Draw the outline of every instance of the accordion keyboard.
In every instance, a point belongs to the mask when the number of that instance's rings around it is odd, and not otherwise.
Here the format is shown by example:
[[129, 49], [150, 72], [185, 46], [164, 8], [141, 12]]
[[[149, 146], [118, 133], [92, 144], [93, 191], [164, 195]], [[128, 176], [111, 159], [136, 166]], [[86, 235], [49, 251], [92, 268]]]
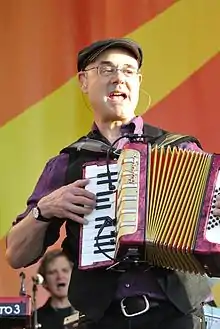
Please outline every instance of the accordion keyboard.
[[[89, 179], [90, 181], [86, 188], [88, 190], [96, 194], [97, 200], [96, 208], [89, 215], [85, 216], [89, 224], [82, 226], [81, 243], [82, 248], [81, 261], [81, 267], [91, 266], [97, 262], [102, 262], [109, 261], [109, 258], [103, 253], [105, 253], [110, 257], [114, 257], [115, 247], [115, 227], [116, 197], [116, 192], [109, 190], [109, 182], [107, 172], [107, 165], [98, 166], [100, 165], [90, 165], [85, 167], [85, 173], [84, 177]], [[109, 167], [111, 175], [111, 180], [116, 189], [117, 187], [117, 179], [118, 175], [117, 164], [110, 164]]]

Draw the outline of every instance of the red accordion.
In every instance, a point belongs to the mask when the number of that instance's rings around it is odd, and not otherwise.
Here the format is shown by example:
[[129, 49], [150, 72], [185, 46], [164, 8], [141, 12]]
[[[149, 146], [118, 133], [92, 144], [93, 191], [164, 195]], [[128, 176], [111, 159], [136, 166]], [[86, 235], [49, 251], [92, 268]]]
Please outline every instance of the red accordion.
[[[151, 265], [188, 272], [220, 276], [220, 218], [213, 215], [213, 211], [216, 195], [220, 193], [220, 156], [203, 152], [199, 152], [168, 147], [151, 147], [150, 145], [136, 142], [126, 144], [116, 162], [110, 163], [108, 169], [106, 163], [86, 163], [84, 170], [84, 177], [91, 180], [86, 188], [97, 195], [97, 207], [87, 218], [89, 224], [81, 227], [79, 266], [82, 269], [113, 265], [117, 262], [133, 261], [138, 262], [145, 262]], [[115, 190], [109, 189], [109, 182], [115, 186]]]

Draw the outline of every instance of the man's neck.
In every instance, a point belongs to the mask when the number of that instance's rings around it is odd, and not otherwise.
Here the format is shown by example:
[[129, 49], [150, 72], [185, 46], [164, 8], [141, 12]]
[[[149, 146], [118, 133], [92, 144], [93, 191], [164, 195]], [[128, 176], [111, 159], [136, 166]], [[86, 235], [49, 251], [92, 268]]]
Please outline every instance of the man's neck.
[[121, 136], [121, 126], [128, 123], [130, 121], [124, 122], [120, 121], [110, 122], [103, 122], [96, 120], [96, 124], [101, 134], [111, 143], [115, 142], [115, 140]]
[[50, 305], [54, 308], [56, 309], [57, 308], [66, 308], [71, 306], [71, 305], [67, 297], [61, 298], [60, 299], [53, 297], [51, 297]]

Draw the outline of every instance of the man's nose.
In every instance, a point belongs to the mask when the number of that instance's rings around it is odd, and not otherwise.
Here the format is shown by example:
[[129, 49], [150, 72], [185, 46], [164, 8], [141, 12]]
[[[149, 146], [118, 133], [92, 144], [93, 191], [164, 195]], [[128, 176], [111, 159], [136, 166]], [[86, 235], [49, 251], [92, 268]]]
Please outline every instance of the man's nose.
[[57, 279], [59, 279], [63, 278], [63, 273], [61, 272], [57, 272]]
[[124, 73], [120, 70], [122, 69], [117, 69], [113, 76], [112, 77], [112, 82], [115, 83], [124, 83], [126, 79], [125, 80], [125, 76]]

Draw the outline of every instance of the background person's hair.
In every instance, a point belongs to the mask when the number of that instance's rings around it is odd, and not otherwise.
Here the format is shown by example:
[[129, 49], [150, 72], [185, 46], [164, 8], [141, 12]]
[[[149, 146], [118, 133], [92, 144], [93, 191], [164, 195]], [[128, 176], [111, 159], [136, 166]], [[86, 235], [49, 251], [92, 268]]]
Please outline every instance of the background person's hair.
[[40, 263], [40, 265], [38, 269], [38, 272], [44, 279], [46, 282], [46, 275], [49, 264], [55, 260], [56, 259], [61, 257], [65, 257], [69, 262], [71, 267], [73, 266], [72, 262], [71, 262], [66, 254], [60, 249], [54, 249], [45, 253], [45, 254]]

